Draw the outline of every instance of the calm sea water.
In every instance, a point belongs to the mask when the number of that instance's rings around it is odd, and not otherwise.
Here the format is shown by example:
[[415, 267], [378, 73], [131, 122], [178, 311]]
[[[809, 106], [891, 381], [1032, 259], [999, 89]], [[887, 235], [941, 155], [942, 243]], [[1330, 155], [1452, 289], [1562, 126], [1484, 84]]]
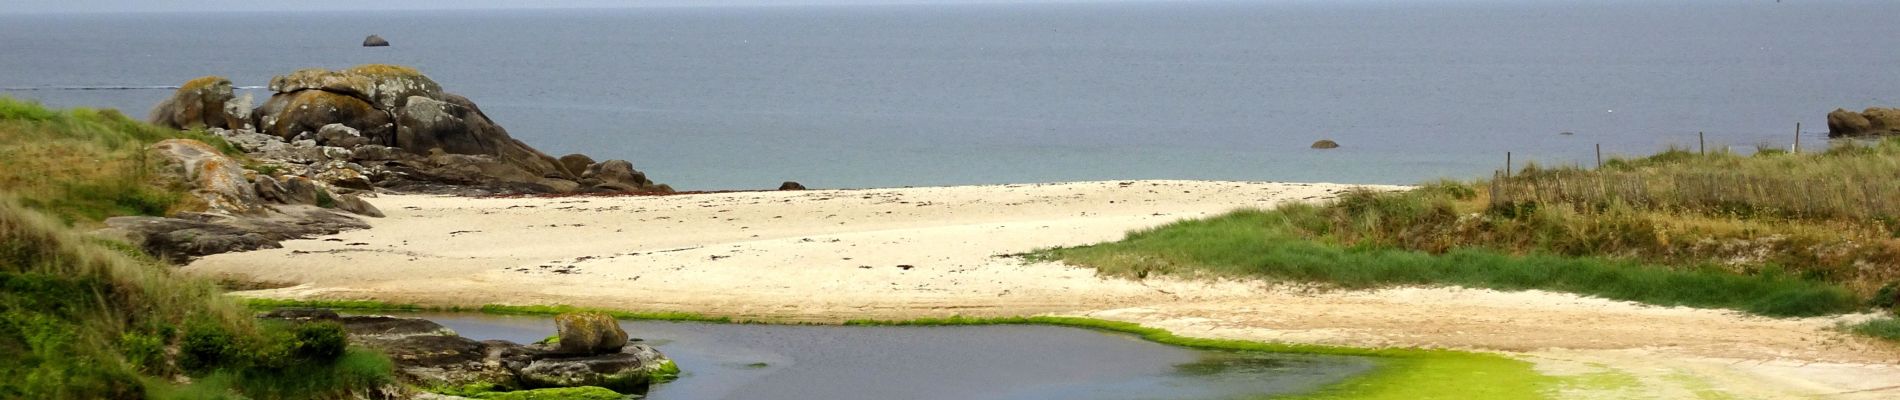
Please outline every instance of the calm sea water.
[[[0, 16], [0, 91], [54, 105], [113, 107], [141, 115], [170, 92], [162, 89], [70, 90], [74, 88], [163, 86], [214, 73], [251, 86], [297, 68], [392, 63], [417, 66], [451, 90], [470, 97], [517, 137], [556, 156], [569, 152], [628, 159], [654, 177], [683, 189], [761, 188], [790, 178], [815, 187], [858, 187], [1152, 178], [1413, 183], [1431, 178], [1488, 176], [1505, 154], [1552, 163], [1586, 162], [1599, 142], [1611, 154], [1647, 154], [1672, 143], [1694, 144], [1700, 130], [1716, 145], [1789, 145], [1797, 122], [1804, 123], [1810, 144], [1824, 137], [1824, 113], [1837, 107], [1900, 106], [1899, 1], [1731, 0], [1640, 1], [1360, 0], [1235, 2], [1101, 2], [1066, 4], [645, 8], [605, 10], [396, 12], [307, 14], [223, 13], [36, 16]], [[363, 35], [381, 33], [394, 47], [359, 48]], [[1344, 145], [1336, 151], [1309, 150], [1307, 144], [1327, 137]]]

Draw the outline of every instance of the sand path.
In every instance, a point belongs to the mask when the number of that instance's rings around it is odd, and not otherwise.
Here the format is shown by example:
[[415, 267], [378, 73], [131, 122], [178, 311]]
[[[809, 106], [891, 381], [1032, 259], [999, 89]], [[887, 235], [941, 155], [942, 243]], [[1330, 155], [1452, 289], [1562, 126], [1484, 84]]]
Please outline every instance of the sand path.
[[1052, 246], [1085, 244], [1120, 238], [1126, 231], [1241, 208], [1328, 199], [1352, 186], [1329, 184], [1180, 181], [1131, 181], [830, 191], [750, 192], [651, 197], [469, 198], [400, 195], [373, 199], [390, 217], [370, 220], [373, 229], [286, 243], [286, 248], [206, 257], [184, 268], [191, 274], [292, 285], [241, 295], [307, 299], [365, 299], [437, 305], [560, 304], [633, 310], [685, 311], [745, 318], [804, 321], [965, 315], [1079, 315], [1140, 323], [1194, 336], [1365, 346], [1427, 346], [1499, 351], [1532, 361], [1554, 375], [1616, 374], [1640, 383], [1614, 391], [1576, 389], [1565, 393], [1575, 398], [1694, 398], [1718, 393], [1743, 398], [1900, 398], [1900, 348], [1834, 331], [1832, 326], [1857, 317], [1770, 319], [1723, 311], [1653, 307], [1553, 293], [1424, 288], [1329, 292], [1255, 281], [1099, 278], [1088, 269], [1001, 256]]

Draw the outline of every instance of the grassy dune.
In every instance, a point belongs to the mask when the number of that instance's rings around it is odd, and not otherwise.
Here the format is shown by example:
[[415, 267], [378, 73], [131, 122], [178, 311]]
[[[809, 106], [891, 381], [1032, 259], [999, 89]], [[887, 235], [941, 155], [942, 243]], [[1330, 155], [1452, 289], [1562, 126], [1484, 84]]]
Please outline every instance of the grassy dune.
[[149, 143], [176, 137], [206, 138], [201, 134], [169, 131], [138, 123], [110, 111], [72, 110], [58, 113], [30, 103], [0, 97], [0, 360], [0, 398], [67, 399], [214, 399], [219, 398], [308, 399], [345, 398], [389, 381], [392, 367], [382, 356], [348, 347], [341, 327], [334, 324], [281, 325], [261, 322], [210, 283], [172, 274], [169, 266], [145, 256], [130, 246], [78, 233], [105, 217], [134, 214], [155, 215], [192, 207], [178, 184], [155, 178], [142, 150]]
[[1769, 316], [1807, 316], [1856, 311], [1866, 305], [1863, 298], [1900, 279], [1900, 205], [1890, 204], [1900, 191], [1900, 140], [1867, 145], [1843, 146], [1821, 153], [1797, 154], [1770, 151], [1751, 156], [1727, 154], [1702, 155], [1676, 150], [1641, 159], [1613, 160], [1600, 169], [1530, 167], [1488, 181], [1431, 183], [1405, 192], [1353, 192], [1324, 205], [1289, 205], [1270, 210], [1249, 210], [1132, 233], [1122, 241], [1038, 252], [1033, 256], [1095, 267], [1105, 274], [1139, 277], [1157, 273], [1250, 276], [1360, 288], [1399, 285], [1451, 285], [1510, 290], [1543, 289], [1655, 304], [1735, 309]]

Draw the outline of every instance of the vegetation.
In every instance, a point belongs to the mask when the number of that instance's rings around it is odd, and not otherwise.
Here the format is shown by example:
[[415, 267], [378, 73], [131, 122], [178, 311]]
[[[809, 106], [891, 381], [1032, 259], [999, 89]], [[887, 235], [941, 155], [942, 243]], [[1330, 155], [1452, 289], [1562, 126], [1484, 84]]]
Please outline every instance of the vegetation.
[[173, 275], [168, 267], [126, 245], [76, 233], [75, 225], [89, 225], [112, 215], [159, 214], [191, 207], [179, 186], [152, 177], [143, 149], [148, 144], [177, 136], [209, 140], [201, 134], [163, 130], [132, 121], [112, 111], [75, 110], [54, 112], [30, 103], [0, 98], [0, 360], [0, 398], [68, 399], [205, 398], [316, 399], [348, 397], [389, 381], [391, 364], [379, 355], [347, 347], [341, 326], [333, 324], [266, 324], [253, 319], [248, 311], [223, 296], [210, 282]]
[[1847, 330], [1851, 332], [1867, 336], [1893, 341], [1900, 341], [1900, 318], [1890, 316], [1868, 320], [1847, 326]]
[[1601, 169], [1531, 167], [1474, 183], [1436, 182], [1403, 192], [1353, 191], [1326, 205], [1293, 204], [1270, 210], [1249, 210], [1132, 233], [1122, 241], [1089, 246], [1044, 250], [1031, 256], [1096, 267], [1106, 274], [1139, 277], [1160, 273], [1255, 276], [1356, 288], [1397, 285], [1442, 284], [1509, 290], [1544, 289], [1656, 304], [1736, 309], [1771, 316], [1809, 316], [1852, 311], [1862, 306], [1862, 297], [1900, 278], [1900, 206], [1884, 201], [1900, 191], [1900, 139], [1870, 145], [1842, 146], [1823, 153], [1697, 154], [1676, 149], [1643, 159], [1611, 160]]
[[110, 216], [133, 215], [163, 215], [171, 212], [201, 209], [203, 205], [194, 203], [181, 182], [168, 181], [156, 172], [160, 161], [147, 157], [145, 148], [153, 143], [170, 138], [188, 138], [203, 141], [234, 155], [237, 151], [221, 139], [199, 132], [183, 132], [152, 126], [131, 119], [114, 110], [77, 109], [54, 111], [29, 102], [0, 96], [0, 187], [24, 205], [55, 216], [69, 224], [91, 225]]

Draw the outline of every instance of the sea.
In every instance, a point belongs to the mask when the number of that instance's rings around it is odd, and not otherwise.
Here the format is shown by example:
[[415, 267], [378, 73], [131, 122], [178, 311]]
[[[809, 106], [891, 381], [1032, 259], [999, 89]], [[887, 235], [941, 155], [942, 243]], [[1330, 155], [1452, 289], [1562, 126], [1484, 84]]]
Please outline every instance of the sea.
[[[1598, 147], [1608, 157], [1649, 154], [1673, 146], [1743, 151], [1765, 148], [1825, 148], [1828, 111], [1900, 105], [1900, 0], [1595, 0], [1079, 1], [940, 4], [643, 6], [589, 9], [387, 11], [0, 14], [0, 94], [60, 107], [116, 108], [140, 117], [184, 81], [203, 75], [227, 76], [262, 103], [270, 77], [303, 68], [385, 63], [415, 66], [453, 92], [467, 96], [515, 137], [554, 156], [580, 152], [598, 159], [626, 159], [658, 181], [683, 190], [760, 189], [791, 179], [815, 188], [889, 187], [1097, 180], [1192, 179], [1400, 184], [1487, 177], [1507, 164], [1593, 165]], [[391, 47], [360, 47], [370, 33], [389, 39]], [[1310, 149], [1321, 138], [1337, 141], [1337, 150]]]

